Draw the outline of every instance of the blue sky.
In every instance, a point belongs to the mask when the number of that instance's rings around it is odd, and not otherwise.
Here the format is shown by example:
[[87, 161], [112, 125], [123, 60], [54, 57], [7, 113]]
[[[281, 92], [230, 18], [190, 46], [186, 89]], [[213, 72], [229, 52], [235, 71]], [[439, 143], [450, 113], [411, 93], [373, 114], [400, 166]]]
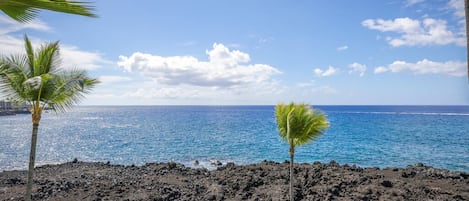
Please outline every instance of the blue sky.
[[36, 20], [27, 24], [18, 24], [0, 14], [0, 51], [4, 54], [23, 52], [23, 34], [27, 34], [37, 44], [60, 40], [63, 68], [77, 67], [87, 69], [90, 75], [99, 78], [102, 82], [82, 103], [88, 105], [246, 105], [273, 104], [293, 101], [310, 103], [316, 105], [469, 105], [469, 84], [466, 71], [466, 47], [463, 0], [383, 0], [341, 1], [337, 0], [269, 1], [256, 1], [248, 0], [226, 1], [207, 0], [201, 1], [142, 1], [100, 1], [93, 3], [100, 18], [93, 18], [42, 11]]

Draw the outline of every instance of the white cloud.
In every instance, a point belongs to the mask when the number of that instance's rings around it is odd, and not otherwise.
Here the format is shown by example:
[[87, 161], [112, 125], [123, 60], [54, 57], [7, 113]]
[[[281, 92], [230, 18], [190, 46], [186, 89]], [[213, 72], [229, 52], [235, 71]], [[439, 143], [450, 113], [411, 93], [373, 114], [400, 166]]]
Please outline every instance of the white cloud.
[[247, 86], [252, 84], [271, 83], [274, 81], [270, 78], [274, 75], [282, 72], [273, 67], [265, 64], [243, 64], [250, 61], [249, 55], [238, 50], [230, 50], [222, 44], [215, 43], [212, 50], [207, 50], [208, 61], [200, 61], [196, 58], [191, 56], [177, 56], [165, 57], [137, 52], [133, 53], [130, 57], [120, 56], [117, 65], [129, 72], [138, 73], [146, 77], [151, 78], [159, 84], [172, 85], [183, 85], [209, 87], [224, 88], [235, 88], [241, 86]]
[[319, 77], [325, 77], [337, 74], [339, 71], [339, 69], [337, 68], [332, 67], [334, 66], [329, 66], [327, 70], [322, 70], [318, 68], [314, 69], [314, 74]]
[[24, 53], [24, 40], [12, 36], [0, 34], [0, 55], [20, 54]]
[[119, 104], [144, 104], [148, 105], [161, 104], [165, 105], [192, 104], [274, 104], [285, 91], [285, 87], [271, 77], [281, 72], [267, 64], [256, 64], [250, 63], [250, 55], [240, 51], [231, 50], [220, 44], [215, 44], [211, 50], [206, 51], [208, 59], [200, 60], [192, 56], [174, 56], [166, 57], [136, 52], [127, 57], [121, 55], [117, 65], [126, 71], [127, 76], [103, 76], [99, 78], [104, 84], [96, 89], [97, 93], [89, 98], [96, 104], [107, 104], [106, 100], [112, 99], [119, 100]]
[[407, 0], [406, 2], [406, 6], [412, 6], [412, 5], [424, 2], [426, 0]]
[[390, 70], [386, 67], [380, 66], [378, 68], [377, 66], [374, 70], [374, 73], [377, 74], [385, 73], [386, 72]]
[[341, 46], [336, 49], [339, 51], [344, 51], [348, 49], [348, 46], [344, 45], [345, 46]]
[[194, 89], [188, 90], [187, 88], [175, 87], [167, 87], [163, 88], [154, 88], [146, 89], [140, 88], [135, 91], [129, 92], [124, 93], [121, 97], [136, 98], [144, 98], [148, 99], [159, 98], [167, 98], [171, 99], [178, 98], [196, 98], [200, 96], [199, 92], [196, 90], [192, 90]]
[[377, 74], [387, 72], [391, 72], [396, 73], [404, 71], [409, 71], [413, 72], [417, 74], [444, 74], [452, 76], [466, 76], [466, 71], [467, 63], [465, 62], [454, 61], [440, 62], [431, 61], [426, 59], [421, 60], [415, 63], [408, 63], [404, 61], [396, 61], [391, 64], [387, 66], [379, 66], [373, 71]]
[[0, 15], [0, 24], [2, 28], [1, 30], [0, 28], [0, 35], [6, 34], [18, 31], [25, 29], [31, 29], [41, 31], [49, 31], [51, 30], [49, 26], [45, 23], [40, 20], [36, 19], [35, 19], [28, 23], [19, 23], [13, 20], [12, 19], [2, 15]]
[[453, 10], [454, 10], [454, 15], [458, 17], [463, 18], [465, 17], [464, 2], [464, 0], [450, 0], [448, 3], [449, 8]]
[[101, 91], [91, 97], [99, 101], [112, 98], [118, 99], [120, 104], [148, 104], [152, 105], [157, 104], [169, 105], [180, 104], [265, 104], [275, 104], [279, 97], [283, 97], [286, 88], [275, 81], [268, 83], [266, 82], [257, 84], [253, 83], [240, 86], [234, 86], [230, 89], [215, 87], [188, 85], [173, 85], [159, 84], [154, 81], [148, 81], [132, 80], [119, 83], [115, 83], [116, 87], [109, 89], [109, 87], [101, 88]]
[[63, 67], [75, 67], [80, 69], [89, 70], [96, 69], [100, 67], [104, 64], [110, 64], [111, 62], [103, 58], [103, 57], [100, 53], [94, 52], [84, 51], [75, 46], [63, 45], [61, 45], [60, 53], [61, 55], [62, 63]]
[[297, 87], [301, 88], [305, 88], [314, 86], [314, 82], [302, 82], [304, 83], [299, 83], [298, 82]]
[[426, 18], [421, 21], [408, 18], [397, 18], [393, 20], [371, 19], [363, 20], [362, 25], [370, 29], [385, 32], [396, 32], [401, 36], [395, 37], [387, 37], [386, 39], [390, 45], [394, 47], [405, 46], [417, 46], [440, 45], [444, 45], [453, 44], [461, 46], [465, 46], [466, 42], [465, 35], [457, 34], [447, 28], [447, 21], [430, 18]]
[[354, 72], [355, 72], [359, 73], [360, 77], [363, 77], [367, 68], [366, 65], [362, 64], [360, 64], [355, 62], [351, 64], [350, 63], [349, 68], [351, 68], [351, 70], [349, 72], [350, 74]]
[[[19, 31], [26, 29], [31, 29], [39, 31], [49, 31], [50, 29], [46, 24], [38, 20], [26, 24], [22, 24], [0, 15], [0, 27], [3, 27], [0, 31], [0, 54], [6, 55], [15, 54], [24, 54], [24, 41], [22, 37], [13, 36], [13, 33]], [[98, 53], [81, 50], [78, 47], [65, 44], [60, 44], [60, 51], [63, 68], [78, 68], [88, 70], [95, 69], [104, 64], [109, 64], [110, 62], [104, 59], [102, 55]], [[30, 39], [34, 47], [37, 48], [42, 44], [49, 42], [32, 36], [28, 36]]]
[[362, 25], [370, 29], [378, 30], [383, 32], [392, 31], [404, 33], [408, 33], [419, 32], [421, 31], [420, 23], [419, 20], [413, 20], [409, 18], [398, 18], [394, 20], [390, 20], [376, 19], [377, 20], [369, 19], [362, 21]]
[[131, 78], [122, 76], [101, 76], [98, 78], [102, 83], [107, 84], [121, 82], [129, 81], [133, 80]]

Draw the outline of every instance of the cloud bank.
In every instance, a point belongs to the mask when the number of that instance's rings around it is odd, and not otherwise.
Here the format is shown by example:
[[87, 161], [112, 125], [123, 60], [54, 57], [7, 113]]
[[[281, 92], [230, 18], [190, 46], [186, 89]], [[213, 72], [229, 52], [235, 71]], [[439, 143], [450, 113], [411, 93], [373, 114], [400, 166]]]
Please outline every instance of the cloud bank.
[[466, 71], [467, 63], [465, 62], [454, 61], [440, 62], [431, 61], [427, 59], [422, 60], [415, 63], [410, 63], [403, 61], [396, 61], [386, 66], [379, 66], [374, 69], [374, 73], [377, 74], [388, 72], [396, 73], [400, 72], [409, 71], [418, 74], [443, 74], [460, 77], [461, 76], [466, 76]]
[[129, 72], [140, 74], [155, 81], [159, 84], [172, 85], [183, 85], [207, 87], [226, 88], [234, 88], [254, 84], [268, 83], [272, 82], [272, 76], [281, 72], [274, 67], [264, 64], [247, 64], [250, 60], [250, 56], [238, 50], [230, 50], [222, 44], [215, 43], [211, 50], [207, 50], [208, 61], [200, 61], [196, 58], [192, 56], [174, 56], [166, 57], [138, 52], [133, 53], [131, 56], [119, 56], [118, 66]]
[[[397, 18], [389, 20], [379, 19], [367, 19], [362, 22], [362, 26], [372, 30], [377, 30], [383, 32], [394, 32], [394, 35], [386, 37], [386, 41], [393, 47], [408, 46], [420, 46], [443, 45], [451, 45], [466, 46], [465, 26], [464, 0], [450, 0], [443, 9], [453, 13], [455, 19], [460, 26], [454, 27], [447, 27], [448, 22], [445, 20], [431, 18], [426, 15], [423, 19]], [[426, 0], [407, 0], [406, 6], [412, 6], [423, 2]]]
[[373, 19], [367, 19], [362, 22], [363, 26], [373, 30], [377, 30], [383, 32], [395, 32], [400, 36], [394, 37], [389, 36], [385, 39], [392, 47], [409, 46], [419, 46], [442, 45], [447, 45], [452, 44], [460, 46], [465, 46], [466, 42], [464, 35], [460, 34], [462, 32], [455, 32], [448, 29], [446, 20], [442, 20], [430, 18], [426, 18], [422, 20], [418, 20], [407, 18], [397, 18], [393, 20]]

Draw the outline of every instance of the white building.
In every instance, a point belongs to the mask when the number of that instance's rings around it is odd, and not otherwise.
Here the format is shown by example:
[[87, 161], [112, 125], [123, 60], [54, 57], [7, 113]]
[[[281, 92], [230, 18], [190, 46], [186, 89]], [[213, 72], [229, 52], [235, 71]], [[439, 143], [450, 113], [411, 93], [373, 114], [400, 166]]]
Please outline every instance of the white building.
[[13, 107], [12, 103], [4, 100], [0, 100], [0, 111], [12, 110], [13, 108]]
[[2, 100], [0, 100], [0, 111], [13, 111], [11, 110], [20, 111], [25, 111], [29, 110], [29, 108], [28, 104], [24, 103], [20, 105], [16, 105], [13, 103], [8, 101]]

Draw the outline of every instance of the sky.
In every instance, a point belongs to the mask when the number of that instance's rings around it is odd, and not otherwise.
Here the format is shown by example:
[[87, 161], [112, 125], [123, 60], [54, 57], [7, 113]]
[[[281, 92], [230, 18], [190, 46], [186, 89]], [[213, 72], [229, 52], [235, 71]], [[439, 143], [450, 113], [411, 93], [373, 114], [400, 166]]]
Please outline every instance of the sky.
[[274, 105], [281, 102], [303, 102], [315, 105], [469, 105], [469, 82], [467, 76], [466, 42], [463, 0], [368, 0], [354, 1], [332, 0], [301, 0], [295, 1], [239, 0], [235, 1], [217, 0], [192, 1], [172, 0], [131, 0], [113, 1], [97, 0], [92, 3], [99, 18], [93, 18], [46, 11], [41, 12], [35, 20], [26, 24], [15, 22], [0, 13], [0, 54], [5, 55], [25, 53], [23, 37], [26, 33], [36, 47], [47, 42], [60, 41], [60, 53], [63, 68], [78, 68], [86, 70], [90, 76], [97, 78], [102, 82], [83, 100], [82, 105]]

